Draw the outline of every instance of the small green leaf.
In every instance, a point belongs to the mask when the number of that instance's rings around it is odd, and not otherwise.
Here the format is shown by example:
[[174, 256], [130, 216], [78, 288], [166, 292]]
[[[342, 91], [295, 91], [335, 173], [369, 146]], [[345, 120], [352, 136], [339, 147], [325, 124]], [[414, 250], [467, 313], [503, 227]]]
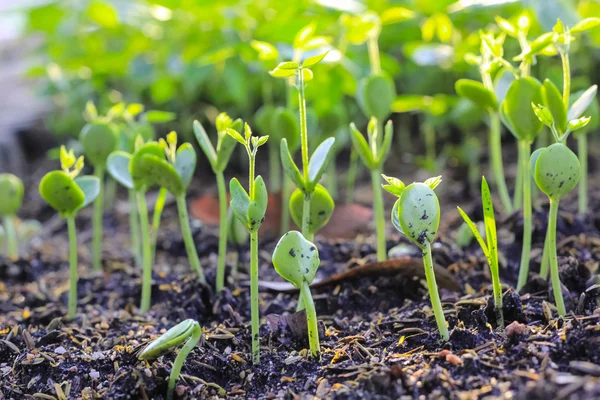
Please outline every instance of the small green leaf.
[[482, 177], [481, 191], [484, 222], [486, 230], [486, 234], [488, 254], [488, 260], [490, 264], [490, 268], [497, 268], [498, 251], [496, 222], [492, 198], [488, 183], [484, 177]]
[[141, 104], [137, 103], [133, 103], [128, 105], [127, 104], [126, 111], [130, 116], [134, 117], [144, 111], [144, 106]]
[[296, 62], [291, 61], [287, 61], [285, 62], [281, 62], [281, 63], [277, 65], [276, 69], [285, 70], [296, 70], [299, 68], [299, 64]]
[[545, 125], [551, 128], [554, 124], [554, 122], [552, 114], [547, 108], [541, 105], [536, 105], [533, 103], [531, 103], [531, 106], [535, 114], [540, 121]]
[[504, 32], [514, 38], [518, 37], [518, 28], [515, 26], [509, 21], [499, 16], [496, 16], [495, 19], [497, 24]]
[[485, 241], [481, 235], [476, 225], [464, 211], [461, 207], [457, 207], [458, 210], [465, 223], [470, 229], [483, 251], [486, 257], [489, 258], [489, 252], [488, 247]]
[[269, 137], [269, 135], [265, 135], [267, 136], [262, 136], [258, 138], [256, 146], [257, 148], [262, 146], [268, 141]]
[[571, 106], [568, 112], [568, 116], [567, 117], [569, 121], [580, 118], [594, 100], [596, 96], [597, 89], [597, 85], [593, 85], [584, 92]]
[[314, 151], [310, 159], [308, 169], [308, 178], [311, 185], [316, 185], [320, 180], [327, 166], [329, 161], [334, 154], [333, 148], [335, 141], [335, 137], [330, 137], [322, 142]]
[[243, 245], [247, 243], [249, 238], [249, 233], [246, 227], [233, 213], [232, 209], [229, 207], [227, 217], [227, 224], [228, 228], [227, 239], [229, 243], [233, 246], [238, 247]]
[[255, 185], [254, 200], [251, 201], [248, 207], [247, 219], [248, 223], [248, 228], [250, 232], [258, 231], [265, 218], [267, 206], [268, 206], [268, 194], [266, 186], [262, 177], [258, 176], [255, 180]]
[[132, 156], [132, 155], [122, 151], [117, 151], [110, 154], [107, 160], [107, 169], [110, 175], [118, 182], [125, 187], [129, 189], [133, 189], [134, 187], [133, 180], [130, 173], [129, 166]]
[[384, 73], [370, 76], [361, 80], [357, 88], [357, 101], [363, 113], [368, 117], [374, 117], [381, 120], [390, 115], [392, 104], [396, 97], [396, 92], [394, 83], [390, 77]]
[[296, 34], [294, 39], [293, 44], [294, 49], [302, 49], [305, 45], [313, 36], [316, 28], [316, 23], [312, 22], [305, 26]]
[[383, 25], [392, 24], [402, 22], [406, 20], [414, 18], [417, 14], [415, 12], [409, 9], [402, 7], [392, 7], [387, 9], [382, 13], [380, 18]]
[[85, 195], [78, 185], [74, 182], [72, 178], [63, 171], [51, 171], [44, 176], [40, 183], [39, 189], [41, 197], [52, 207], [64, 217], [72, 215], [84, 204], [85, 199]]
[[375, 161], [373, 157], [372, 151], [363, 135], [359, 132], [354, 123], [350, 123], [350, 135], [353, 146], [355, 150], [359, 155], [361, 159], [365, 165], [368, 169], [372, 169], [376, 168]]
[[249, 146], [245, 138], [238, 132], [237, 131], [230, 128], [229, 127], [226, 131], [229, 136], [230, 136], [245, 147]]
[[296, 288], [300, 288], [304, 282], [311, 284], [315, 276], [320, 263], [318, 251], [315, 245], [309, 241], [298, 231], [290, 231], [283, 235], [279, 241], [273, 253], [272, 262], [277, 273], [282, 277], [293, 284]]
[[551, 114], [552, 118], [559, 133], [561, 134], [565, 132], [567, 127], [567, 111], [564, 105], [562, 96], [560, 92], [553, 82], [548, 79], [546, 79], [543, 84], [542, 91], [545, 107], [546, 106]]
[[164, 159], [165, 155], [164, 150], [157, 142], [148, 142], [139, 147], [133, 155], [129, 165], [129, 169], [135, 189], [138, 190], [146, 190], [154, 183], [152, 180], [148, 181], [148, 171], [142, 168], [144, 164], [139, 161], [143, 155], [148, 154], [153, 155], [160, 159]]
[[378, 167], [382, 167], [386, 160], [388, 156], [390, 151], [393, 138], [393, 124], [391, 120], [386, 123], [384, 130], [384, 139], [380, 150], [379, 148], [379, 153], [378, 157], [376, 161]]
[[142, 350], [138, 356], [138, 360], [150, 360], [155, 359], [176, 347], [177, 347], [187, 340], [193, 335], [194, 331], [198, 331], [198, 338], [200, 335], [200, 327], [197, 321], [192, 319], [188, 319], [181, 322], [168, 330], [158, 338], [149, 344]]
[[556, 143], [549, 146], [540, 152], [535, 163], [535, 181], [540, 190], [546, 194], [551, 199], [557, 201], [573, 190], [579, 181], [581, 173], [580, 163], [576, 155], [566, 146], [560, 143]]
[[60, 157], [61, 167], [63, 170], [67, 169], [67, 170], [71, 168], [75, 163], [76, 162], [76, 158], [73, 150], [71, 148], [68, 152], [64, 145], [63, 144], [60, 148]]
[[136, 176], [144, 181], [148, 187], [156, 185], [167, 190], [176, 197], [185, 194], [185, 187], [183, 182], [177, 171], [173, 165], [164, 159], [164, 155], [160, 157], [152, 154], [143, 154], [139, 157], [134, 157], [131, 164], [135, 164]]
[[251, 47], [259, 53], [259, 59], [265, 61], [269, 61], [274, 60], [278, 58], [278, 52], [276, 48], [271, 44], [267, 42], [252, 40], [250, 43]]
[[485, 109], [494, 110], [498, 109], [498, 102], [495, 94], [489, 90], [480, 82], [468, 79], [459, 79], [455, 84], [456, 93], [460, 96], [468, 99], [476, 105]]
[[119, 142], [118, 133], [116, 126], [110, 123], [100, 121], [96, 121], [91, 123], [86, 124], [81, 131], [79, 139], [81, 143], [87, 160], [94, 166], [104, 167], [109, 154], [116, 150]]
[[543, 102], [541, 91], [541, 84], [533, 78], [529, 77], [525, 77], [516, 80], [511, 83], [505, 98], [500, 108], [503, 122], [508, 122], [508, 127], [515, 136], [520, 140], [524, 140], [532, 143], [537, 135], [541, 130], [543, 125], [534, 112], [530, 103], [539, 104]]
[[329, 52], [329, 51], [326, 52], [315, 56], [307, 57], [302, 63], [302, 67], [305, 68], [309, 68], [319, 63], [326, 57]]
[[93, 121], [97, 119], [98, 117], [98, 113], [96, 108], [93, 102], [89, 100], [86, 104], [85, 111], [86, 116], [88, 121]]
[[190, 143], [183, 143], [178, 149], [176, 155], [175, 166], [174, 166], [183, 184], [184, 188], [188, 187], [191, 181], [195, 171], [197, 160], [196, 153], [193, 147]]
[[281, 139], [285, 138], [287, 140], [287, 144], [291, 152], [294, 153], [300, 145], [300, 129], [298, 117], [290, 110], [284, 107], [277, 107], [274, 111], [272, 118], [272, 131], [276, 137]]
[[290, 152], [287, 145], [287, 141], [284, 137], [280, 144], [280, 155], [283, 169], [285, 173], [292, 182], [300, 189], [304, 189], [305, 187], [303, 176], [296, 165]]
[[397, 230], [401, 233], [404, 234], [402, 227], [400, 223], [400, 199], [398, 199], [394, 204], [391, 214], [391, 219], [392, 223]]
[[433, 190], [442, 182], [442, 178], [441, 176], [438, 176], [427, 179], [424, 183], [424, 184], [428, 186]]
[[218, 132], [222, 132], [226, 131], [227, 128], [232, 128], [233, 121], [232, 120], [225, 112], [221, 112], [216, 118], [215, 122]]
[[150, 123], [163, 123], [170, 122], [176, 119], [176, 114], [172, 112], [168, 112], [156, 110], [149, 110], [143, 114], [143, 120]]
[[291, 77], [296, 75], [296, 70], [290, 69], [284, 69], [276, 68], [271, 71], [269, 71], [269, 74], [274, 77], [279, 78], [286, 78]]
[[571, 131], [575, 131], [580, 129], [588, 125], [591, 120], [591, 117], [582, 117], [580, 118], [575, 120], [569, 121], [568, 126], [568, 130]]
[[[310, 204], [310, 210], [309, 233], [314, 234], [320, 230], [324, 226], [328, 223], [334, 211], [335, 205], [333, 200], [326, 188], [319, 184], [317, 184], [311, 197]], [[295, 224], [300, 227], [302, 225], [304, 194], [300, 189], [296, 189], [290, 197], [289, 204], [290, 213]]]
[[592, 29], [596, 27], [600, 26], [600, 18], [594, 17], [589, 17], [591, 18], [586, 18], [574, 25], [570, 30], [572, 33], [576, 33], [581, 32]]
[[248, 123], [245, 123], [244, 126], [244, 133], [246, 141], [248, 141], [251, 139], [252, 135], [252, 131]]
[[100, 192], [100, 181], [98, 177], [92, 176], [81, 176], [74, 179], [75, 184], [80, 188], [84, 195], [84, 201], [80, 207], [80, 209], [92, 203], [97, 197]]
[[382, 185], [383, 188], [390, 193], [398, 197], [400, 197], [405, 189], [405, 184], [400, 180], [399, 179], [382, 174], [382, 176], [386, 181], [389, 185]]
[[230, 159], [234, 149], [237, 142], [235, 139], [226, 133], [220, 133], [220, 139], [217, 146], [217, 160], [216, 164], [214, 168], [215, 172], [220, 172], [224, 171]]
[[205, 130], [199, 121], [194, 120], [193, 125], [193, 130], [198, 143], [200, 147], [203, 151], [207, 158], [214, 172], [216, 166], [217, 160], [217, 154]]
[[24, 187], [22, 181], [15, 175], [8, 173], [0, 173], [0, 216], [14, 216], [21, 207], [24, 191]]
[[248, 210], [250, 203], [250, 199], [248, 194], [236, 178], [232, 178], [230, 182], [230, 193], [231, 195], [230, 206], [234, 214], [247, 230], [249, 230], [248, 215]]
[[399, 221], [402, 228], [402, 232], [419, 247], [423, 250], [425, 241], [432, 243], [434, 240], [438, 230], [440, 217], [440, 212], [438, 199], [434, 191], [427, 185], [423, 183], [413, 183], [405, 188], [400, 198], [400, 202], [398, 207], [399, 213]]

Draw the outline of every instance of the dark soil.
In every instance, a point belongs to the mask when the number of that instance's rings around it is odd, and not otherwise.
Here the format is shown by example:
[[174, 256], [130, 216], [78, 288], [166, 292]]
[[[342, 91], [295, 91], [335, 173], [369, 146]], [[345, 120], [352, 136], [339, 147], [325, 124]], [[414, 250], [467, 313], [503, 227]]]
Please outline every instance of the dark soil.
[[[564, 202], [558, 226], [560, 272], [570, 315], [558, 319], [548, 283], [534, 273], [539, 270], [548, 205], [538, 196], [530, 279], [524, 291], [518, 295], [511, 287], [516, 283], [520, 253], [521, 220], [518, 213], [498, 220], [506, 327], [499, 329], [490, 299], [490, 278], [485, 258], [475, 242], [462, 250], [453, 243], [461, 218], [452, 208], [458, 203], [475, 219], [481, 218], [480, 201], [466, 202], [462, 186], [450, 184], [441, 198], [445, 209], [440, 237], [433, 249], [434, 262], [447, 270], [452, 281], [443, 287], [458, 285], [460, 291], [440, 290], [451, 334], [449, 343], [441, 343], [422, 276], [414, 268], [404, 271], [400, 262], [392, 272], [376, 265], [360, 275], [345, 272], [374, 260], [373, 237], [359, 237], [353, 241], [317, 240], [322, 262], [317, 279], [343, 273], [313, 289], [321, 333], [322, 359], [315, 360], [308, 357], [304, 315], [294, 315], [297, 299], [296, 293], [263, 288], [261, 292], [261, 365], [251, 364], [247, 252], [241, 253], [241, 273], [236, 282], [229, 275], [227, 288], [220, 294], [213, 293], [217, 246], [216, 230], [194, 225], [195, 240], [210, 286], [201, 286], [190, 272], [173, 205], [165, 210], [153, 278], [152, 309], [148, 315], [139, 315], [140, 269], [133, 265], [128, 249], [126, 214], [108, 214], [105, 219], [104, 272], [89, 271], [90, 210], [85, 210], [79, 219], [80, 269], [78, 316], [73, 322], [65, 320], [68, 280], [66, 229], [60, 221], [48, 221], [42, 235], [28, 246], [31, 257], [13, 262], [0, 259], [0, 399], [42, 398], [163, 399], [175, 354], [168, 354], [150, 362], [137, 360], [136, 353], [147, 342], [184, 319], [194, 318], [203, 326], [203, 339], [186, 360], [176, 391], [179, 398], [325, 398], [348, 399], [433, 398], [474, 399], [493, 398], [540, 399], [560, 398], [583, 399], [600, 398], [600, 287], [596, 276], [600, 259], [600, 217], [593, 213], [583, 218], [575, 216], [573, 199]], [[277, 241], [263, 238], [260, 244], [260, 279], [267, 282], [281, 281], [268, 259]], [[389, 235], [388, 247], [404, 245], [397, 251], [410, 266], [420, 262], [417, 248], [395, 233]], [[600, 191], [594, 191], [589, 210], [600, 210]]]

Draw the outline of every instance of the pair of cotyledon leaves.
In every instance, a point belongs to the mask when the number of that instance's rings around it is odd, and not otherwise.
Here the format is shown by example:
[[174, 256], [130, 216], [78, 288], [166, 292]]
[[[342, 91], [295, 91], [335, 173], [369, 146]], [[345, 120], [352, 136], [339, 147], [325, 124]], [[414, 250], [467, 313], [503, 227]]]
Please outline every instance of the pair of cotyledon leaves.
[[579, 160], [575, 154], [568, 147], [561, 143], [556, 143], [546, 147], [538, 149], [532, 153], [530, 162], [533, 177], [539, 189], [547, 195], [551, 200], [558, 201], [572, 190], [573, 190], [579, 181], [581, 174], [581, 168]]
[[283, 235], [279, 241], [273, 253], [272, 262], [278, 274], [291, 283], [297, 288], [301, 288], [304, 282], [311, 284], [315, 277], [320, 262], [318, 250], [313, 243], [305, 239], [303, 235], [297, 231], [290, 231]]
[[100, 189], [100, 182], [98, 178], [93, 176], [82, 176], [74, 178], [65, 172], [58, 170], [49, 172], [42, 178], [39, 188], [40, 194], [44, 200], [64, 217], [69, 217], [73, 216], [82, 208], [88, 205], [95, 200], [99, 193]]
[[[380, 149], [377, 149], [377, 154], [375, 154], [372, 148], [362, 134], [356, 127], [354, 123], [350, 124], [351, 140], [355, 150], [357, 151], [362, 161], [369, 169], [373, 170], [380, 169], [383, 165], [389, 153], [391, 146], [393, 135], [393, 125], [391, 121], [387, 121], [389, 122], [385, 125], [383, 141]], [[374, 120], [372, 119], [368, 127], [368, 134], [370, 137], [374, 135], [374, 132], [377, 128]]]

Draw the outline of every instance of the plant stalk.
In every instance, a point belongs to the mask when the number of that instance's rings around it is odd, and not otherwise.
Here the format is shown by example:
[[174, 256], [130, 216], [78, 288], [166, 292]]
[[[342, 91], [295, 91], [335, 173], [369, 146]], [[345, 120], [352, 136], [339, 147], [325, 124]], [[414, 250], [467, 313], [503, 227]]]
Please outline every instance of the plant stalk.
[[310, 233], [310, 204], [312, 196], [312, 192], [310, 193], [306, 192], [304, 195], [303, 207], [302, 224], [302, 234], [307, 240], [312, 242], [314, 238], [314, 235]]
[[378, 35], [371, 35], [368, 39], [367, 46], [372, 75], [375, 75], [381, 73], [381, 67], [379, 50], [378, 43]]
[[140, 310], [144, 314], [149, 311], [151, 303], [152, 263], [153, 265], [151, 243], [149, 231], [149, 226], [147, 205], [145, 196], [145, 192], [141, 191], [137, 193], [138, 207], [142, 240], [142, 253], [143, 265], [142, 288], [142, 292]]
[[250, 273], [251, 281], [251, 324], [252, 346], [253, 364], [260, 364], [260, 331], [259, 333], [260, 326], [258, 281], [258, 234], [257, 230], [250, 233], [251, 249], [250, 255], [251, 257]]
[[300, 294], [304, 304], [306, 312], [309, 340], [309, 344], [312, 356], [316, 358], [320, 358], [320, 344], [317, 317], [315, 307], [311, 294], [309, 284], [305, 281], [303, 281]]
[[496, 266], [491, 270], [492, 276], [492, 283], [494, 298], [494, 309], [496, 313], [497, 325], [502, 328], [504, 327], [503, 308], [503, 297], [502, 288], [500, 280], [498, 267], [498, 263], [496, 261]]
[[578, 192], [578, 211], [580, 215], [584, 215], [586, 213], [588, 204], [588, 170], [587, 133], [582, 133], [577, 137], [578, 149], [578, 157], [580, 161], [581, 171]]
[[449, 341], [449, 334], [439, 294], [434, 271], [431, 250], [431, 245], [426, 239], [424, 242], [424, 247], [422, 255], [423, 259], [426, 279], [434, 314], [440, 335], [444, 341]]
[[519, 152], [521, 153], [519, 158], [521, 163], [519, 167], [522, 171], [523, 197], [523, 242], [520, 266], [518, 281], [517, 286], [517, 291], [521, 290], [527, 281], [529, 269], [532, 234], [532, 216], [531, 193], [531, 182], [530, 163], [529, 159], [531, 144], [525, 141], [519, 141]]
[[130, 211], [129, 214], [129, 219], [131, 242], [131, 250], [133, 257], [134, 255], [135, 262], [138, 267], [142, 267], [142, 256], [141, 251], [139, 219], [138, 214], [138, 209], [136, 201], [136, 197], [135, 190], [128, 190]]
[[521, 151], [518, 151], [518, 164], [516, 180], [515, 185], [515, 190], [513, 200], [513, 211], [521, 210], [523, 201], [523, 173], [521, 165], [523, 163], [521, 159], [522, 156]]
[[382, 188], [380, 183], [381, 177], [381, 171], [377, 169], [371, 171], [371, 176], [373, 192], [373, 207], [375, 218], [377, 242], [377, 260], [380, 262], [385, 261], [387, 257], [387, 253], [385, 231], [385, 225], [384, 206], [382, 192]]
[[550, 230], [547, 228], [544, 244], [542, 258], [542, 260], [540, 268], [540, 275], [543, 279], [547, 279], [550, 264], [549, 255], [549, 242]]
[[501, 141], [501, 124], [497, 112], [490, 112], [490, 130], [489, 149], [495, 183], [504, 209], [507, 214], [512, 213], [513, 208], [507, 187], [503, 167]]
[[70, 266], [69, 275], [69, 289], [68, 312], [67, 318], [71, 320], [76, 317], [77, 305], [77, 291], [78, 275], [77, 266], [78, 262], [77, 255], [77, 242], [76, 233], [75, 216], [73, 215], [67, 217], [67, 221], [69, 241], [69, 262]]
[[163, 212], [168, 192], [166, 188], [161, 187], [157, 198], [154, 206], [154, 210], [152, 224], [152, 233], [151, 237], [152, 243], [151, 242], [152, 250], [152, 259], [155, 260], [157, 237], [158, 239], [158, 232], [160, 225], [162, 212]]
[[563, 77], [563, 104], [568, 111], [569, 106], [569, 102], [571, 82], [570, 65], [569, 57], [568, 52], [562, 51], [560, 53], [562, 63]]
[[10, 215], [3, 216], [3, 223], [6, 237], [7, 247], [7, 255], [9, 259], [14, 260], [18, 259], [19, 255], [16, 231], [14, 227], [14, 216]]
[[223, 289], [225, 278], [225, 269], [227, 250], [227, 194], [223, 172], [217, 172], [216, 174], [218, 190], [219, 202], [220, 223], [219, 228], [219, 237], [218, 262], [216, 276], [216, 291], [219, 292]]
[[559, 316], [566, 316], [566, 310], [562, 293], [557, 256], [556, 239], [556, 228], [559, 204], [559, 201], [550, 199], [550, 208], [548, 225], [549, 239], [549, 257], [553, 292]]
[[192, 330], [192, 335], [187, 341], [183, 347], [179, 352], [173, 364], [169, 380], [167, 393], [166, 400], [172, 400], [175, 387], [177, 381], [179, 377], [184, 363], [188, 355], [192, 351], [199, 341], [201, 337], [202, 332], [199, 326]]
[[192, 268], [197, 274], [201, 283], [206, 283], [205, 277], [202, 269], [193, 238], [190, 227], [185, 194], [177, 197], [177, 203], [179, 219], [183, 238], [187, 254]]
[[103, 225], [104, 197], [104, 184], [105, 172], [103, 167], [95, 166], [95, 174], [99, 180], [99, 192], [97, 197], [94, 202], [93, 217], [93, 252], [92, 256], [93, 262], [93, 269], [99, 272], [102, 268], [102, 247]]

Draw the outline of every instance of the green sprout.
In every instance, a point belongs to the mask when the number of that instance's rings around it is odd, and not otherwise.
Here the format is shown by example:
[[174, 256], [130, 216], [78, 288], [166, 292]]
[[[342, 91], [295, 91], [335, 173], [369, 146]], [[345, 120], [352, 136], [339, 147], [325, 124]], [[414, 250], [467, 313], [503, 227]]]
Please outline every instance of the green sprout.
[[273, 253], [272, 260], [274, 266], [278, 274], [293, 284], [296, 288], [300, 290], [300, 296], [306, 310], [309, 343], [312, 356], [319, 357], [320, 351], [320, 346], [316, 312], [310, 289], [310, 285], [314, 279], [320, 262], [318, 251], [315, 245], [309, 241], [305, 239], [301, 233], [297, 231], [291, 231], [283, 235], [277, 245]]
[[227, 191], [225, 183], [224, 172], [235, 146], [236, 142], [231, 136], [226, 133], [228, 129], [241, 130], [243, 122], [239, 119], [233, 121], [226, 113], [222, 113], [217, 116], [216, 123], [218, 136], [216, 148], [213, 146], [206, 132], [199, 121], [194, 121], [193, 127], [196, 138], [200, 146], [207, 158], [216, 177], [218, 190], [220, 218], [218, 261], [216, 277], [216, 289], [218, 293], [223, 289], [225, 278], [225, 265], [227, 249]]
[[249, 192], [245, 190], [237, 179], [233, 178], [230, 182], [231, 199], [230, 204], [234, 214], [250, 234], [250, 268], [251, 286], [250, 290], [251, 300], [251, 317], [252, 325], [251, 329], [253, 362], [256, 364], [260, 363], [259, 311], [258, 284], [258, 231], [265, 217], [268, 201], [268, 195], [266, 186], [261, 176], [255, 177], [255, 166], [257, 149], [268, 141], [268, 136], [252, 136], [252, 132], [249, 126], [244, 124], [244, 136], [229, 127], [227, 133], [246, 148], [249, 161]]
[[[587, 134], [591, 131], [598, 129], [600, 126], [600, 106], [597, 100], [593, 99], [589, 107], [589, 111], [591, 118], [590, 124], [576, 132], [575, 136], [577, 140], [578, 148], [578, 157], [580, 160], [582, 172], [578, 188], [578, 211], [580, 215], [584, 215], [588, 209], [588, 145]], [[571, 110], [575, 110], [580, 109], [578, 105], [581, 102], [587, 101], [588, 93], [592, 91], [597, 91], [597, 85], [594, 85], [583, 93], [573, 104], [569, 111], [569, 117], [575, 117], [576, 113], [571, 114]], [[590, 97], [595, 98], [595, 95]]]
[[560, 142], [537, 150], [531, 155], [531, 161], [534, 179], [540, 190], [548, 196], [550, 203], [547, 237], [547, 251], [550, 265], [552, 286], [556, 305], [560, 316], [566, 316], [566, 310], [563, 298], [558, 266], [556, 243], [556, 230], [557, 218], [560, 200], [576, 186], [580, 178], [581, 170], [578, 158], [567, 146]]
[[100, 191], [94, 203], [93, 226], [93, 249], [92, 253], [93, 269], [100, 270], [103, 262], [101, 258], [102, 248], [104, 197], [103, 192], [107, 158], [118, 147], [119, 135], [116, 126], [106, 118], [100, 118], [92, 102], [88, 102], [86, 106], [86, 111], [89, 121], [82, 129], [79, 138], [82, 145], [84, 154], [86, 158], [94, 167], [94, 175], [100, 180]]
[[500, 117], [505, 125], [518, 140], [518, 172], [522, 177], [521, 181], [523, 198], [523, 242], [517, 290], [521, 289], [525, 284], [527, 280], [529, 269], [532, 234], [532, 213], [530, 165], [531, 146], [543, 126], [531, 107], [531, 103], [540, 103], [542, 99], [542, 85], [532, 77], [522, 77], [512, 82], [500, 107]]
[[179, 377], [184, 363], [187, 357], [201, 339], [202, 331], [198, 322], [192, 319], [188, 319], [178, 324], [170, 329], [144, 348], [138, 356], [138, 360], [150, 360], [155, 359], [179, 346], [185, 342], [185, 343], [176, 358], [171, 371], [166, 396], [167, 400], [172, 400], [176, 383]]
[[245, 225], [236, 217], [234, 215], [231, 208], [229, 207], [227, 217], [227, 237], [229, 244], [233, 247], [234, 251], [230, 253], [232, 257], [232, 269], [231, 273], [234, 278], [236, 278], [238, 269], [240, 248], [248, 243], [249, 237], [249, 233], [246, 229]]
[[392, 211], [391, 220], [396, 229], [410, 239], [421, 249], [424, 264], [426, 280], [434, 314], [441, 338], [445, 341], [449, 341], [449, 333], [442, 306], [435, 277], [431, 251], [431, 244], [434, 240], [439, 228], [440, 214], [439, 202], [434, 190], [441, 182], [441, 176], [428, 179], [424, 183], [416, 182], [407, 186], [399, 179], [382, 175], [388, 184], [381, 186], [386, 190], [399, 198], [395, 203]]
[[382, 191], [380, 183], [382, 169], [391, 147], [393, 132], [393, 126], [391, 120], [385, 125], [385, 135], [380, 130], [382, 126], [377, 122], [377, 118], [373, 117], [369, 123], [367, 132], [368, 136], [368, 143], [352, 122], [350, 126], [351, 139], [355, 150], [359, 155], [365, 165], [371, 172], [371, 176], [373, 191], [373, 205], [376, 228], [377, 240], [377, 257], [378, 261], [385, 261], [387, 257], [384, 210]]
[[93, 202], [100, 193], [100, 178], [92, 176], [78, 176], [84, 165], [83, 155], [76, 159], [73, 150], [67, 151], [63, 145], [60, 151], [60, 160], [62, 170], [52, 171], [46, 174], [40, 182], [39, 189], [41, 197], [67, 221], [69, 241], [70, 267], [69, 283], [70, 285], [68, 307], [68, 318], [72, 319], [76, 316], [77, 300], [77, 282], [78, 278], [77, 267], [77, 244], [75, 218], [79, 210]]
[[15, 175], [8, 173], [2, 173], [0, 176], [0, 191], [1, 195], [0, 206], [0, 215], [2, 219], [6, 240], [7, 249], [6, 254], [10, 259], [15, 260], [19, 257], [19, 253], [17, 235], [14, 225], [14, 219], [22, 204], [24, 189], [22, 181]]
[[485, 177], [482, 177], [481, 188], [482, 205], [484, 218], [485, 234], [485, 241], [480, 233], [478, 227], [460, 207], [457, 207], [460, 214], [478, 242], [488, 262], [492, 278], [492, 283], [494, 299], [494, 308], [496, 312], [498, 326], [504, 328], [504, 321], [502, 307], [503, 301], [502, 292], [502, 288], [499, 275], [498, 248], [495, 216], [492, 199], [489, 187]]
[[309, 161], [307, 119], [305, 96], [305, 83], [313, 78], [313, 74], [310, 68], [323, 60], [327, 53], [306, 58], [301, 64], [295, 61], [283, 62], [270, 72], [272, 76], [280, 78], [289, 78], [295, 76], [298, 93], [300, 121], [300, 130], [302, 161], [302, 174], [294, 161], [286, 139], [282, 139], [280, 151], [282, 164], [286, 174], [304, 194], [302, 218], [302, 234], [309, 240], [313, 239], [310, 226], [311, 219], [310, 215], [311, 201], [316, 187], [327, 167], [328, 163], [334, 152], [333, 147], [336, 139], [332, 137], [322, 142], [315, 150]]

